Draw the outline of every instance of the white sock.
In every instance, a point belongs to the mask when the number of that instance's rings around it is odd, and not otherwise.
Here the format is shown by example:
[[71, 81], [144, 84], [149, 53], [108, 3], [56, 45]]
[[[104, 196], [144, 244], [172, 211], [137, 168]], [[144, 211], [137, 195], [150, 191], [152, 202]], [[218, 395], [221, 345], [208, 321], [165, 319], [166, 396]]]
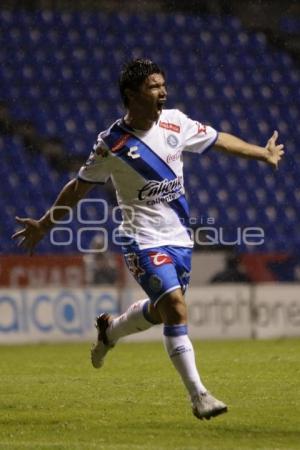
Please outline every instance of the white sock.
[[174, 366], [179, 373], [186, 388], [191, 398], [199, 394], [208, 391], [202, 383], [196, 366], [194, 352], [192, 344], [187, 334], [187, 325], [172, 325], [174, 326], [164, 325], [164, 345]]
[[118, 317], [112, 320], [111, 324], [106, 331], [107, 337], [109, 341], [116, 342], [119, 338], [135, 333], [146, 330], [156, 324], [155, 322], [151, 321], [148, 308], [150, 303], [149, 299], [145, 299], [136, 302], [129, 307], [125, 313]]

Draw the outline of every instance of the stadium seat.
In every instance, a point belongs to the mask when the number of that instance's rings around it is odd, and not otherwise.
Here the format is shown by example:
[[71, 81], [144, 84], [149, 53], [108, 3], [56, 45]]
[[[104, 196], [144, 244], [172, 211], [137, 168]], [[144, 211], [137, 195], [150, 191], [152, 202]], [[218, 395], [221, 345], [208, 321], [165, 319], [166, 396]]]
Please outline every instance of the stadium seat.
[[[238, 134], [246, 140], [264, 144], [276, 128], [280, 133], [280, 140], [286, 143], [288, 154], [278, 173], [264, 165], [210, 151], [200, 157], [193, 155], [185, 155], [185, 176], [187, 192], [194, 218], [212, 214], [221, 224], [233, 230], [238, 226], [261, 226], [268, 231], [268, 237], [260, 250], [293, 250], [300, 242], [297, 231], [297, 220], [300, 214], [299, 190], [295, 189], [300, 167], [295, 133], [300, 119], [298, 104], [300, 81], [299, 70], [290, 55], [269, 45], [264, 34], [246, 31], [239, 20], [231, 16], [217, 17], [210, 15], [198, 17], [181, 14], [143, 14], [66, 11], [43, 10], [35, 12], [9, 10], [0, 12], [0, 24], [6, 38], [6, 46], [0, 48], [0, 98], [7, 101], [14, 120], [25, 119], [32, 120], [43, 137], [59, 136], [64, 142], [70, 158], [74, 155], [85, 160], [99, 132], [123, 113], [117, 85], [117, 78], [120, 67], [129, 57], [146, 56], [152, 57], [166, 69], [169, 91], [169, 105], [182, 108], [189, 116], [223, 131]], [[40, 213], [53, 201], [59, 186], [63, 185], [70, 175], [56, 172], [42, 154], [28, 157], [19, 138], [0, 136], [0, 149], [3, 153], [3, 162], [0, 172], [1, 192], [5, 193], [1, 201], [3, 215], [1, 251], [18, 251], [9, 240], [13, 223], [13, 214]], [[75, 251], [75, 246], [55, 248], [46, 240], [40, 245], [40, 252]], [[281, 22], [282, 29], [293, 31], [296, 23], [284, 17]], [[263, 67], [261, 61], [262, 53], [264, 58]]]

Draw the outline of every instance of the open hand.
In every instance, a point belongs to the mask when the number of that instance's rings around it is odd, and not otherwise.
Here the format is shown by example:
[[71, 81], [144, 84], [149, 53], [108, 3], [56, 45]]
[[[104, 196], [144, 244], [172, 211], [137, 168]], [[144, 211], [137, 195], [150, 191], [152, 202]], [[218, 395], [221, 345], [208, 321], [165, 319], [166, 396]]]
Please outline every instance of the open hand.
[[284, 154], [284, 150], [283, 152], [284, 145], [280, 144], [276, 144], [276, 142], [278, 138], [278, 132], [276, 131], [275, 130], [272, 136], [268, 141], [266, 147], [265, 147], [268, 152], [267, 156], [266, 157], [267, 162], [273, 166], [274, 168], [278, 168], [278, 164], [281, 159], [283, 154]]
[[30, 255], [32, 255], [34, 249], [37, 244], [44, 236], [46, 232], [42, 227], [39, 221], [29, 218], [22, 218], [16, 217], [16, 221], [25, 227], [18, 231], [12, 235], [12, 239], [19, 239], [18, 246], [23, 248], [29, 251]]

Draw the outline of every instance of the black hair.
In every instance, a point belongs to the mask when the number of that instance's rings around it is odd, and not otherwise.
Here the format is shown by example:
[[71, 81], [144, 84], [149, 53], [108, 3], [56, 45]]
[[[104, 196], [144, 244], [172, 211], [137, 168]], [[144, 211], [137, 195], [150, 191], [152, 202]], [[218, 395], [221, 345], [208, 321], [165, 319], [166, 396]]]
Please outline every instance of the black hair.
[[165, 79], [165, 75], [162, 69], [155, 63], [152, 60], [148, 59], [139, 58], [131, 61], [124, 66], [121, 72], [119, 79], [119, 86], [120, 92], [124, 105], [128, 107], [128, 99], [125, 92], [126, 89], [130, 89], [134, 91], [137, 91], [141, 85], [149, 75], [151, 75], [155, 73], [162, 74]]

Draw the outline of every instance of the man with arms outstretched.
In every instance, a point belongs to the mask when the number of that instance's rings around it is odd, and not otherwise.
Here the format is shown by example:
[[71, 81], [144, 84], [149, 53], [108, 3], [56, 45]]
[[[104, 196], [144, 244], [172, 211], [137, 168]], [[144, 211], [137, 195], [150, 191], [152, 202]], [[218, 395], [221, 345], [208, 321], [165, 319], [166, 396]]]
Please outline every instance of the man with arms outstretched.
[[167, 92], [164, 72], [152, 60], [138, 59], [127, 64], [121, 73], [119, 83], [120, 91], [126, 110], [125, 116], [117, 121], [108, 129], [99, 134], [97, 141], [85, 165], [81, 168], [77, 177], [64, 186], [52, 207], [38, 220], [27, 218], [16, 218], [23, 228], [12, 236], [20, 239], [20, 245], [31, 252], [52, 226], [64, 216], [63, 206], [73, 207], [98, 183], [104, 183], [111, 177], [116, 190], [118, 203], [122, 211], [123, 221], [119, 230], [119, 236], [127, 265], [132, 274], [147, 294], [147, 298], [136, 302], [121, 316], [113, 318], [107, 314], [100, 315], [96, 320], [98, 339], [91, 351], [92, 364], [96, 368], [101, 367], [107, 353], [121, 337], [148, 329], [155, 324], [164, 323], [163, 337], [166, 350], [175, 368], [180, 375], [190, 397], [194, 415], [200, 419], [208, 419], [227, 411], [227, 406], [209, 393], [200, 378], [195, 362], [194, 350], [187, 331], [187, 310], [184, 295], [189, 282], [191, 263], [192, 241], [189, 228], [189, 213], [184, 191], [182, 151], [188, 151], [201, 154], [210, 148], [240, 156], [261, 160], [276, 168], [283, 154], [283, 146], [276, 143], [278, 135], [275, 131], [265, 147], [253, 145], [227, 133], [218, 132], [214, 129], [191, 119], [177, 109], [164, 109]]

